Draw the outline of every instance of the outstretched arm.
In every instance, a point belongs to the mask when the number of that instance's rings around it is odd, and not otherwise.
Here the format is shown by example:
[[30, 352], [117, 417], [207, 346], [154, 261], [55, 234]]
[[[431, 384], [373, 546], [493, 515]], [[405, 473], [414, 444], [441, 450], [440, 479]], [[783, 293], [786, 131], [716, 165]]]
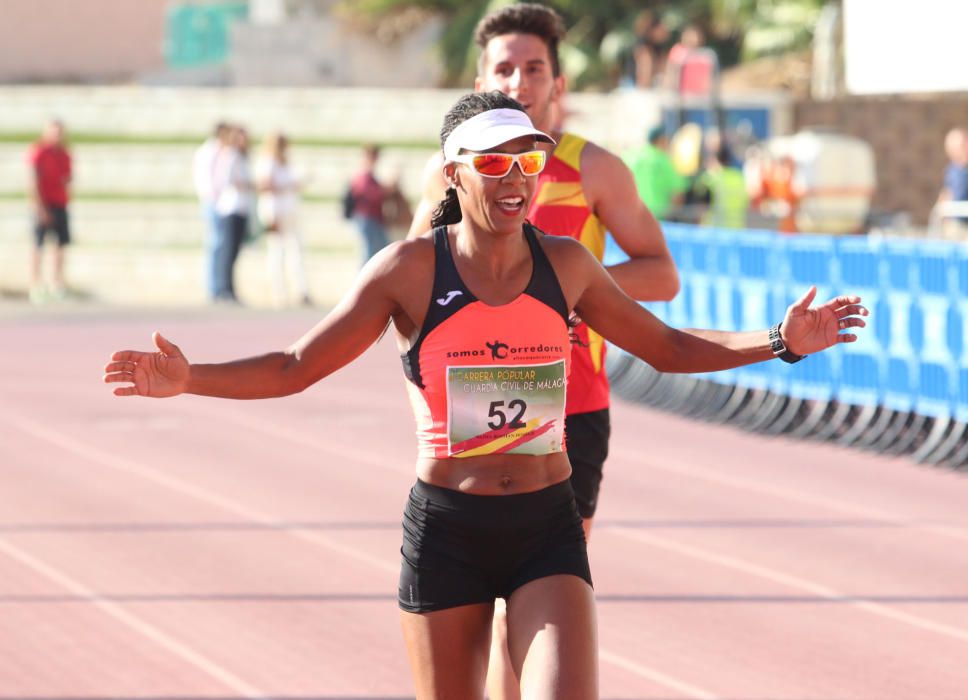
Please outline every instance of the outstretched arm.
[[588, 176], [584, 178], [595, 213], [619, 246], [629, 257], [628, 261], [607, 268], [622, 290], [634, 299], [642, 301], [662, 301], [672, 299], [680, 289], [676, 267], [666, 244], [660, 225], [639, 196], [633, 176], [623, 161], [613, 154], [597, 146], [589, 145], [587, 157]]
[[[689, 329], [680, 330], [669, 327], [625, 294], [590, 254], [580, 251], [570, 256], [571, 260], [561, 276], [573, 279], [579, 284], [575, 309], [583, 319], [607, 339], [664, 372], [705, 372], [723, 370], [773, 358], [767, 330], [742, 332]], [[812, 306], [817, 288], [812, 287], [789, 307], [781, 325], [781, 336], [788, 350], [796, 354], [809, 355], [840, 343], [856, 342], [857, 336], [844, 330], [864, 327], [868, 311], [857, 296], [840, 296], [820, 305]]]
[[126, 350], [114, 352], [105, 368], [104, 383], [124, 383], [113, 391], [118, 396], [169, 397], [184, 393], [235, 399], [253, 399], [283, 396], [299, 392], [352, 361], [374, 342], [386, 328], [392, 314], [398, 310], [393, 281], [399, 243], [382, 250], [365, 266], [355, 286], [326, 318], [287, 349], [249, 358], [216, 364], [191, 364], [178, 347], [156, 332], [153, 337], [157, 349], [153, 352]]

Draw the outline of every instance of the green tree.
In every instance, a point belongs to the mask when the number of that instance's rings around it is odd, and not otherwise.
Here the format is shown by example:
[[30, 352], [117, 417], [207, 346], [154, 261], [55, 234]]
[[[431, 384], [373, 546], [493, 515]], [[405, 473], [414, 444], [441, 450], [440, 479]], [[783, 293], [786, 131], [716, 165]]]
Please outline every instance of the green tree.
[[[819, 11], [828, 0], [546, 0], [542, 3], [553, 7], [561, 13], [569, 29], [562, 51], [563, 64], [573, 87], [612, 87], [615, 77], [615, 65], [630, 48], [633, 40], [632, 29], [636, 16], [645, 9], [656, 13], [675, 31], [691, 21], [705, 28], [709, 45], [716, 49], [722, 65], [727, 66], [743, 60], [801, 49], [809, 45]], [[473, 41], [473, 28], [485, 13], [512, 4], [513, 0], [348, 0], [343, 5], [343, 11], [379, 21], [413, 8], [438, 13], [446, 19], [439, 47], [449, 85], [466, 85], [473, 76], [477, 51]]]

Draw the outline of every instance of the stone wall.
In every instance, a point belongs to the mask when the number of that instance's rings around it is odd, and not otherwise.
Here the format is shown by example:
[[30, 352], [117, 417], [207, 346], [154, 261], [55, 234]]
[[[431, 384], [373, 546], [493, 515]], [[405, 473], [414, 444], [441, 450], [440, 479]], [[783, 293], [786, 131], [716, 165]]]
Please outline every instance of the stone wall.
[[944, 135], [954, 126], [968, 127], [968, 93], [913, 98], [893, 96], [877, 97], [854, 97], [822, 102], [804, 101], [794, 104], [795, 130], [813, 127], [830, 127], [842, 133], [866, 140], [874, 148], [878, 181], [873, 208], [879, 211], [902, 211], [910, 213], [914, 224], [924, 225], [940, 190], [947, 161], [943, 148]]

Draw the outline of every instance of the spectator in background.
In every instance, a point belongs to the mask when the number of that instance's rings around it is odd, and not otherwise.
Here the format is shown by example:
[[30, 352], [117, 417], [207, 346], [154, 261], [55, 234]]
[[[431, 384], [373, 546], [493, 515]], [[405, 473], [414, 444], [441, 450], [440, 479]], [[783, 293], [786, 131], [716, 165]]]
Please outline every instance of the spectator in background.
[[216, 181], [221, 184], [215, 206], [219, 221], [221, 245], [215, 259], [215, 287], [214, 301], [237, 304], [239, 300], [236, 293], [234, 269], [242, 244], [247, 235], [253, 200], [254, 188], [248, 161], [249, 139], [246, 130], [237, 126], [231, 128], [228, 147], [217, 160]]
[[804, 193], [803, 183], [797, 177], [795, 160], [790, 155], [783, 155], [778, 158], [770, 159], [766, 162], [764, 172], [764, 188], [766, 203], [778, 219], [777, 230], [783, 233], [798, 233], [796, 218], [800, 203]]
[[713, 89], [713, 80], [716, 69], [716, 58], [712, 50], [705, 47], [705, 34], [698, 24], [687, 24], [682, 31], [679, 40], [669, 51], [665, 71], [665, 85], [683, 94], [707, 95]]
[[206, 265], [205, 272], [207, 289], [210, 299], [215, 300], [218, 293], [218, 260], [223, 257], [226, 243], [223, 237], [223, 231], [216, 205], [224, 185], [225, 161], [231, 152], [232, 127], [223, 121], [215, 125], [212, 135], [196, 150], [193, 159], [193, 180], [197, 196], [201, 205], [206, 234], [205, 248], [206, 252]]
[[640, 198], [657, 219], [666, 218], [672, 209], [682, 204], [683, 194], [688, 186], [688, 180], [677, 171], [668, 152], [669, 138], [663, 126], [659, 125], [648, 130], [647, 143], [624, 154], [623, 159], [632, 172]]
[[[70, 154], [65, 145], [64, 126], [59, 120], [51, 120], [45, 127], [39, 140], [30, 147], [26, 156], [30, 167], [30, 183], [29, 190], [34, 210], [34, 246], [32, 250], [29, 298], [35, 303], [42, 303], [49, 296], [54, 299], [63, 299], [66, 295], [64, 268], [65, 248], [70, 244], [70, 232], [68, 212], [69, 190], [72, 173], [72, 162]], [[49, 288], [44, 285], [42, 268], [44, 244], [49, 232], [56, 236], [56, 246], [54, 250], [52, 279]]]
[[383, 210], [385, 201], [392, 193], [394, 188], [382, 185], [375, 176], [375, 169], [381, 152], [377, 145], [366, 145], [363, 150], [363, 162], [361, 167], [352, 177], [350, 187], [353, 202], [352, 217], [361, 234], [363, 245], [363, 265], [380, 250], [388, 244], [388, 239]]
[[746, 219], [749, 202], [746, 180], [742, 171], [732, 165], [732, 157], [728, 147], [717, 138], [716, 148], [708, 153], [704, 171], [700, 176], [697, 184], [700, 189], [709, 193], [709, 205], [701, 221], [703, 225], [722, 228], [738, 229], [746, 227]]
[[259, 220], [266, 237], [267, 259], [274, 300], [279, 307], [285, 305], [288, 298], [286, 267], [288, 266], [291, 281], [300, 303], [305, 306], [312, 306], [303, 261], [301, 232], [298, 227], [298, 213], [300, 184], [289, 162], [288, 151], [289, 140], [280, 132], [268, 136], [264, 143], [262, 156], [256, 166], [256, 177], [259, 194], [258, 209]]
[[[962, 128], [953, 128], [947, 134], [945, 140], [945, 151], [949, 161], [944, 174], [944, 184], [937, 201], [940, 214], [944, 214], [943, 208], [947, 202], [960, 203], [968, 208], [968, 131]], [[959, 240], [968, 240], [968, 215], [944, 216], [942, 223], [942, 233], [944, 237]]]
[[635, 40], [633, 50], [634, 83], [636, 87], [646, 89], [653, 87], [658, 81], [664, 70], [670, 35], [669, 28], [653, 10], [643, 10], [637, 15], [634, 25]]

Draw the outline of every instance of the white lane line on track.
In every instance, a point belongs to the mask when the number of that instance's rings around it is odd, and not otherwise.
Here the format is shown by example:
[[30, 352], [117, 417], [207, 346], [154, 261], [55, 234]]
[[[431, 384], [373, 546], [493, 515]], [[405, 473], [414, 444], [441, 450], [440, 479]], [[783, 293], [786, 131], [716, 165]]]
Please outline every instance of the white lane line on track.
[[[50, 430], [41, 424], [7, 413], [7, 420], [38, 439], [51, 443], [63, 449], [111, 468], [135, 475], [167, 488], [226, 510], [246, 519], [272, 524], [277, 520], [192, 484], [164, 474], [152, 468], [127, 460], [119, 458]], [[599, 648], [600, 660], [623, 669], [628, 672], [685, 695], [695, 700], [714, 700], [719, 696], [604, 648]], [[286, 532], [314, 544], [337, 550], [359, 560], [395, 574], [399, 572], [399, 564], [362, 554], [309, 532], [287, 530]], [[274, 432], [277, 437], [293, 441], [335, 454], [360, 459], [358, 450], [335, 447], [326, 442], [318, 442], [296, 437], [287, 431]], [[369, 457], [368, 462], [388, 467], [385, 463]]]
[[[360, 453], [359, 449], [306, 435], [232, 411], [221, 416], [246, 428], [312, 448], [337, 454], [345, 458], [364, 462], [370, 465], [399, 472], [401, 468], [388, 465], [385, 461]], [[613, 652], [600, 648], [599, 653], [600, 660], [643, 678], [648, 679], [662, 686], [681, 693], [695, 700], [715, 700], [716, 695]]]
[[[113, 455], [100, 449], [80, 442], [49, 429], [45, 426], [30, 420], [8, 414], [7, 420], [34, 437], [57, 446], [67, 451], [110, 468], [140, 477], [171, 490], [211, 505], [247, 520], [270, 526], [278, 525], [279, 520], [259, 511], [181, 479], [164, 473], [151, 467]], [[348, 557], [396, 574], [400, 569], [383, 560], [358, 551], [353, 547], [311, 531], [291, 529], [285, 529], [284, 534], [325, 547]]]
[[4, 539], [0, 537], [0, 551], [30, 569], [95, 606], [108, 616], [150, 641], [158, 645], [183, 661], [249, 700], [271, 700], [271, 696], [251, 685], [194, 649], [172, 637], [117, 604], [102, 598], [65, 573], [37, 559]]
[[220, 412], [220, 420], [227, 420], [253, 431], [284, 440], [315, 450], [323, 450], [349, 461], [358, 462], [380, 469], [396, 473], [406, 473], [415, 477], [413, 466], [402, 465], [400, 460], [391, 457], [384, 459], [374, 456], [366, 451], [365, 447], [347, 445], [327, 439], [317, 438], [299, 431], [283, 427], [237, 411], [229, 410]]
[[968, 642], [968, 630], [946, 625], [877, 603], [851, 597], [832, 588], [767, 567], [654, 535], [618, 526], [603, 525], [599, 526], [601, 532], [614, 534], [682, 555], [738, 571], [792, 588], [812, 593], [823, 599], [840, 601], [869, 613], [959, 640]]
[[849, 502], [818, 496], [805, 494], [797, 491], [741, 477], [727, 476], [699, 469], [691, 469], [671, 466], [653, 461], [643, 459], [642, 455], [625, 448], [613, 446], [610, 450], [610, 457], [629, 461], [646, 467], [734, 488], [772, 496], [808, 505], [822, 507], [826, 509], [900, 525], [908, 528], [968, 541], [968, 531], [950, 526], [909, 523], [898, 520], [896, 516], [880, 510], [858, 506]]
[[635, 675], [652, 680], [658, 684], [681, 693], [686, 696], [695, 700], [716, 700], [720, 696], [667, 675], [600, 648], [599, 655], [600, 660], [621, 668]]
[[[359, 449], [306, 435], [252, 418], [233, 411], [228, 414], [223, 413], [221, 416], [246, 428], [312, 448], [337, 454], [347, 459], [351, 459], [393, 471], [400, 471], [400, 468], [389, 465], [384, 461], [361, 453]], [[716, 700], [717, 695], [603, 648], [599, 648], [599, 659], [632, 674], [652, 681], [664, 687], [681, 693], [694, 700]]]

